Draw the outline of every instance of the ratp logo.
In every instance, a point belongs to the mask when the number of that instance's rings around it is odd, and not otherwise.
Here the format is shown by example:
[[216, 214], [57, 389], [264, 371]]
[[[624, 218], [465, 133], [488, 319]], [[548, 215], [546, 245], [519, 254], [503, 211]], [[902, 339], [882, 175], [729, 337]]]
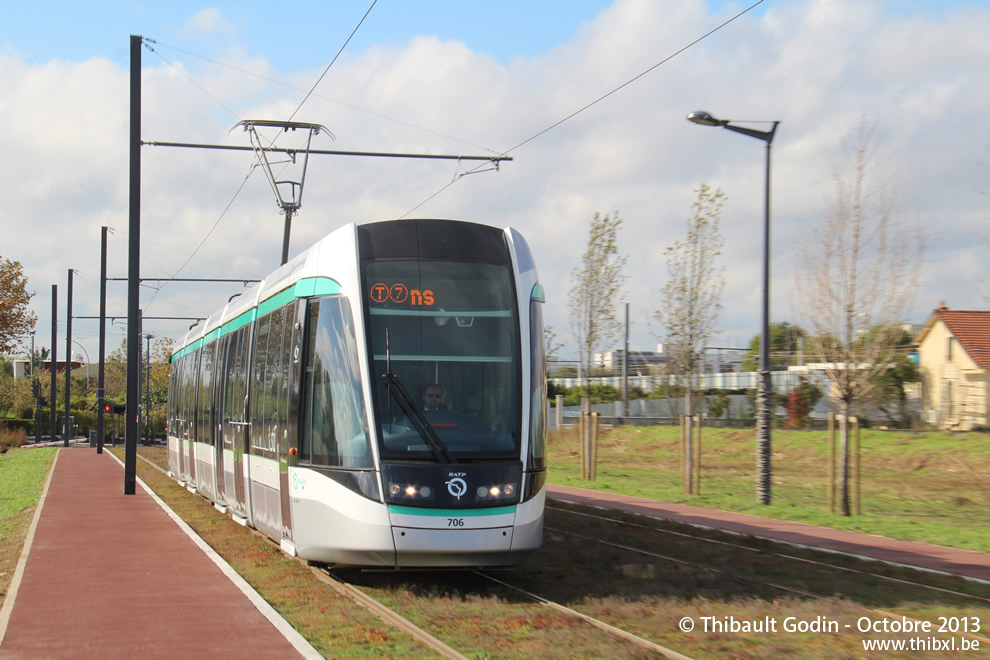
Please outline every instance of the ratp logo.
[[459, 500], [467, 491], [467, 485], [464, 479], [457, 477], [445, 482], [448, 488], [448, 492]]

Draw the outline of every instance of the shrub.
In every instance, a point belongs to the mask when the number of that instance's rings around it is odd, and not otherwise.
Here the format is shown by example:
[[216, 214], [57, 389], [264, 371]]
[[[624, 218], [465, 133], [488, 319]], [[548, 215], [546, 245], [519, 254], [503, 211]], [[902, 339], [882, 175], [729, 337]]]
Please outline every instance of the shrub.
[[23, 429], [17, 428], [13, 429], [9, 428], [4, 424], [0, 424], [0, 453], [4, 453], [10, 449], [16, 448], [24, 445], [27, 441], [27, 434]]

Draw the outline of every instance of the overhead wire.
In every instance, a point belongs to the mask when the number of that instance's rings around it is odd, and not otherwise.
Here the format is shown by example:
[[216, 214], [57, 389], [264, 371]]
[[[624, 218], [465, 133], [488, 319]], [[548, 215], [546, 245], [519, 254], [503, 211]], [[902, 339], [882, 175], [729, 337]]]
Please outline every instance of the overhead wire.
[[[311, 96], [363, 113], [416, 130], [479, 149], [496, 154], [497, 150], [481, 145], [422, 126], [380, 113], [343, 101], [319, 94], [314, 91]], [[206, 62], [238, 72], [277, 85], [296, 91], [305, 92], [306, 89], [223, 62], [216, 60], [158, 41], [157, 46], [171, 49], [183, 54], [200, 59]]]
[[[228, 270], [240, 273], [251, 279], [259, 279], [262, 277], [258, 273], [249, 271], [234, 267], [227, 263], [224, 263], [206, 258], [175, 247], [175, 246], [153, 240], [142, 235], [141, 242], [153, 245], [167, 249], [185, 256], [190, 256], [204, 262], [218, 266]], [[142, 259], [148, 261], [168, 276], [169, 273], [165, 268], [155, 263], [142, 252]], [[112, 236], [126, 246], [126, 241], [117, 234], [117, 230], [112, 227], [107, 227]], [[121, 233], [126, 236], [126, 230]]]
[[[193, 259], [209, 238], [226, 215], [243, 189], [255, 168], [253, 163], [251, 168], [227, 205], [216, 221], [193, 252], [179, 268], [174, 273], [169, 275], [170, 280], [161, 284], [146, 304], [146, 308], [152, 304], [160, 291], [172, 281], [189, 263]], [[370, 6], [342, 46], [306, 95], [290, 116], [288, 121], [291, 121], [310, 97], [357, 32], [376, 4], [378, 0], [373, 0]], [[221, 102], [211, 95], [188, 76], [184, 76], [206, 94], [215, 100], [223, 107], [239, 118], [237, 114]], [[151, 52], [156, 52], [147, 42], [154, 43], [154, 40], [142, 38], [142, 41]], [[156, 53], [162, 60], [168, 62], [160, 54]], [[274, 138], [269, 146], [274, 145]], [[173, 66], [183, 74], [178, 68]]]
[[[505, 151], [500, 153], [499, 156], [505, 156], [533, 141], [615, 94], [674, 58], [688, 50], [761, 4], [765, 1], [760, 0], [730, 18], [647, 69], [610, 91]], [[466, 175], [475, 173], [488, 166], [485, 162], [463, 173], [453, 179], [427, 198], [401, 216], [402, 219], [406, 217], [442, 193]]]
[[329, 63], [312, 88], [306, 95], [299, 105], [289, 118], [288, 121], [292, 120], [309, 98], [349, 43], [377, 3], [377, 0], [373, 0], [370, 6], [347, 39], [338, 51], [331, 62]]
[[232, 115], [239, 120], [240, 118], [235, 111], [234, 111], [213, 95], [179, 67], [160, 54], [151, 44], [158, 44], [155, 40], [146, 37], [142, 37], [142, 42], [146, 49], [158, 56], [162, 61], [182, 76], [189, 82]]
[[252, 164], [251, 168], [245, 176], [240, 185], [220, 215], [198, 245], [178, 269], [172, 275], [162, 269], [170, 277], [169, 281], [162, 283], [146, 305], [149, 306], [154, 301], [161, 289], [175, 279], [197, 254], [224, 218], [245, 186], [255, 168]]

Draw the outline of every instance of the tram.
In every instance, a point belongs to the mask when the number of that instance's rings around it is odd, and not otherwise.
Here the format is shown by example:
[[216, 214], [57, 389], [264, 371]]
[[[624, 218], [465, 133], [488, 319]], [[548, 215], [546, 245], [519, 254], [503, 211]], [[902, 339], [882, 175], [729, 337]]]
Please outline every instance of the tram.
[[289, 555], [333, 565], [395, 567], [488, 567], [516, 565], [541, 546], [546, 476], [546, 415], [542, 307], [544, 295], [528, 244], [517, 231], [461, 221], [420, 219], [344, 225], [190, 330], [172, 356], [168, 410], [168, 457], [171, 476], [241, 522], [267, 534]]

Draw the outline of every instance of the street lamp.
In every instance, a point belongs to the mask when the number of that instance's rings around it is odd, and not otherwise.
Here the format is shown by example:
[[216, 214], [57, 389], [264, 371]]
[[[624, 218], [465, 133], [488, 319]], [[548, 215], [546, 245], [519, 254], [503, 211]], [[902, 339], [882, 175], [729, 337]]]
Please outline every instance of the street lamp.
[[151, 445], [150, 416], [150, 390], [151, 368], [151, 340], [156, 337], [150, 333], [145, 335], [147, 341], [146, 366], [147, 368], [145, 382], [146, 388], [145, 411], [145, 438], [147, 443]]
[[[85, 355], [86, 365], [86, 375], [87, 391], [89, 390], [90, 382], [90, 367], [91, 363], [88, 354], [88, 352], [82, 344], [76, 340], [72, 340], [72, 343], [79, 347]], [[77, 355], [79, 357], [83, 357], [78, 354]]]
[[762, 325], [760, 345], [759, 386], [757, 401], [757, 496], [761, 504], [769, 505], [771, 498], [771, 422], [772, 388], [769, 357], [769, 347], [770, 335], [769, 329], [770, 259], [770, 180], [771, 146], [779, 121], [745, 123], [772, 123], [772, 128], [768, 131], [762, 131], [731, 124], [731, 120], [718, 119], [704, 111], [695, 111], [686, 116], [689, 121], [702, 125], [720, 127], [766, 142], [766, 157], [763, 282]]

